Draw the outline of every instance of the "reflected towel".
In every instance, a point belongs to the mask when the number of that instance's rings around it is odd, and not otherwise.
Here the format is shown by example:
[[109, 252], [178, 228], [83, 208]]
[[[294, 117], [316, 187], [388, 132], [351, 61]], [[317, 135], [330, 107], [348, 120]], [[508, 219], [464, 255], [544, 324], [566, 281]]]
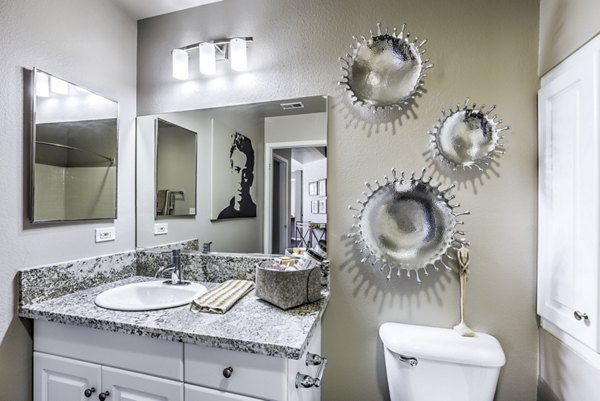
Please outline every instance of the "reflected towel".
[[191, 308], [192, 312], [205, 312], [221, 314], [226, 312], [237, 302], [254, 288], [254, 284], [252, 281], [244, 280], [228, 280], [217, 287], [209, 291], [192, 301]]
[[169, 215], [168, 214], [169, 208], [169, 204], [170, 192], [168, 189], [162, 189], [157, 191], [157, 206], [156, 215], [161, 216]]

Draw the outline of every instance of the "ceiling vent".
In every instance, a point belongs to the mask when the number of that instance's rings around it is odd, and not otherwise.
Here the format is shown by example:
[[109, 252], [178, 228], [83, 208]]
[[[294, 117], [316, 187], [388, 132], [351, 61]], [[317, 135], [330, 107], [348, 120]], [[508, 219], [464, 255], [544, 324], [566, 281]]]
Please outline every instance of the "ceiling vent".
[[302, 109], [304, 108], [304, 106], [302, 102], [292, 102], [290, 103], [282, 103], [281, 106], [285, 111], [289, 110]]

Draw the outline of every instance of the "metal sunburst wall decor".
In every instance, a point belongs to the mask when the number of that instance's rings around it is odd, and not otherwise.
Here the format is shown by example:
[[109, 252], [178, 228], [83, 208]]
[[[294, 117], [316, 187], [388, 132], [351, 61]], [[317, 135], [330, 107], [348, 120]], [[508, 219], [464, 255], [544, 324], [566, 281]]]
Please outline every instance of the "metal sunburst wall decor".
[[478, 108], [475, 104], [469, 106], [469, 99], [465, 100], [464, 106], [457, 105], [455, 111], [451, 107], [448, 113], [444, 110], [439, 121], [429, 133], [432, 137], [431, 144], [434, 157], [438, 158], [449, 164], [453, 170], [462, 169], [471, 169], [475, 168], [481, 171], [490, 164], [493, 159], [504, 154], [504, 144], [500, 142], [505, 138], [500, 133], [510, 127], [498, 127], [503, 121], [497, 119], [496, 115], [490, 117], [496, 106], [492, 107], [485, 112], [485, 104]]
[[424, 52], [423, 46], [427, 41], [423, 40], [419, 43], [419, 37], [411, 39], [403, 24], [399, 32], [395, 27], [390, 35], [387, 29], [383, 30], [378, 22], [376, 34], [370, 31], [371, 37], [367, 39], [363, 36], [359, 39], [353, 36], [354, 42], [351, 53], [341, 58], [343, 74], [339, 83], [349, 92], [353, 103], [369, 108], [374, 112], [380, 109], [401, 109], [419, 94], [423, 93], [422, 88], [425, 71], [433, 66], [428, 59], [421, 58]]
[[455, 252], [462, 244], [467, 242], [462, 231], [457, 231], [457, 226], [465, 223], [458, 218], [463, 215], [469, 215], [469, 211], [458, 212], [459, 204], [451, 205], [450, 201], [456, 196], [450, 194], [455, 184], [441, 190], [441, 183], [433, 184], [432, 177], [425, 178], [425, 169], [418, 177], [413, 173], [407, 177], [403, 171], [399, 175], [392, 168], [392, 178], [384, 177], [384, 182], [365, 183], [367, 190], [363, 194], [367, 200], [357, 200], [358, 206], [349, 206], [357, 213], [352, 217], [356, 220], [351, 233], [347, 235], [359, 246], [362, 256], [361, 263], [369, 263], [383, 270], [387, 269], [387, 279], [391, 278], [393, 271], [397, 269], [396, 276], [401, 277], [401, 271], [405, 270], [408, 277], [414, 276], [421, 283], [419, 272], [421, 269], [426, 276], [428, 267], [439, 270], [437, 265], [444, 266], [447, 270], [451, 270], [442, 256], [454, 259]]

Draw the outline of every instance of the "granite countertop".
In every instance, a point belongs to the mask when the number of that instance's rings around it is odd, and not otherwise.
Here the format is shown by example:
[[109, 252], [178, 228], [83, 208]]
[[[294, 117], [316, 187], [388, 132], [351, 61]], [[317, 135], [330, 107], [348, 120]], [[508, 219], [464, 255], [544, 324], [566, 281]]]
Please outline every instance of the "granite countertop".
[[[19, 315], [24, 318], [41, 319], [56, 322], [173, 341], [177, 341], [257, 354], [294, 359], [300, 359], [326, 307], [327, 297], [319, 301], [285, 311], [257, 298], [253, 290], [224, 315], [190, 312], [190, 305], [154, 311], [131, 312], [108, 310], [95, 305], [94, 300], [97, 295], [107, 289], [134, 282], [151, 281], [156, 279], [146, 277], [136, 276], [39, 302], [23, 305], [19, 308]], [[219, 284], [211, 283], [201, 283], [209, 289]]]

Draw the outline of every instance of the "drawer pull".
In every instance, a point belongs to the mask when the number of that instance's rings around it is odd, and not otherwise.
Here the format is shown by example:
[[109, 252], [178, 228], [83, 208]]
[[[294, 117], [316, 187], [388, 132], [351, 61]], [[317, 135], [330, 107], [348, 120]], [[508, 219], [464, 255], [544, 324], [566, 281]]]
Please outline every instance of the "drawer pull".
[[99, 394], [98, 397], [100, 401], [105, 401], [107, 397], [111, 396], [110, 395], [109, 391], [105, 391], [105, 392]]
[[576, 320], [589, 320], [589, 315], [588, 317], [587, 313], [583, 313], [580, 311], [576, 310], [575, 312], [574, 310], [574, 316]]
[[307, 353], [306, 364], [307, 366], [311, 365], [315, 366], [319, 366], [316, 377], [309, 376], [309, 375], [298, 372], [296, 376], [295, 385], [296, 388], [300, 388], [300, 386], [304, 388], [320, 387], [325, 369], [327, 363], [327, 359], [317, 354]]
[[93, 387], [86, 389], [84, 392], [84, 396], [87, 398], [91, 397], [92, 395], [96, 390], [94, 387]]
[[228, 367], [223, 370], [223, 375], [225, 378], [229, 378], [231, 377], [233, 372], [233, 368], [232, 367]]

